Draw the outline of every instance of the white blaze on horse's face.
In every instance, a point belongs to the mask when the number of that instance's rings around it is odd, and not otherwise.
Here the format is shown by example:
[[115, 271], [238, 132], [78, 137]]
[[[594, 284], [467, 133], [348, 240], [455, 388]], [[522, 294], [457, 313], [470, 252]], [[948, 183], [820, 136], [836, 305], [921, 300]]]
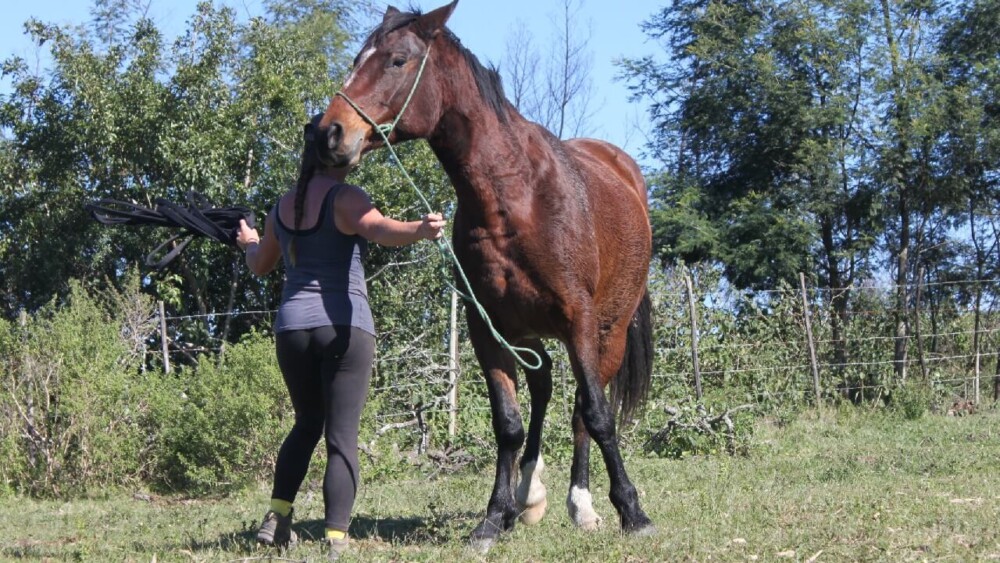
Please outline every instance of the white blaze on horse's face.
[[375, 47], [370, 47], [359, 55], [358, 60], [345, 82], [343, 88], [345, 89], [349, 87], [357, 76], [359, 71], [369, 59], [376, 51]]

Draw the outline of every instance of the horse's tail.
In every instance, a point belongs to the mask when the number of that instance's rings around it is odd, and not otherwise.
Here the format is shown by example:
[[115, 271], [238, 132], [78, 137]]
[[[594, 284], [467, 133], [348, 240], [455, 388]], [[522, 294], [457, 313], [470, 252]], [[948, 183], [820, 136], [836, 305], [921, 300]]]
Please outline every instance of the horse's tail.
[[623, 360], [618, 372], [611, 382], [611, 399], [612, 407], [617, 410], [621, 423], [629, 421], [646, 400], [651, 384], [653, 360], [653, 347], [652, 306], [648, 288], [634, 314], [627, 330], [626, 345]]

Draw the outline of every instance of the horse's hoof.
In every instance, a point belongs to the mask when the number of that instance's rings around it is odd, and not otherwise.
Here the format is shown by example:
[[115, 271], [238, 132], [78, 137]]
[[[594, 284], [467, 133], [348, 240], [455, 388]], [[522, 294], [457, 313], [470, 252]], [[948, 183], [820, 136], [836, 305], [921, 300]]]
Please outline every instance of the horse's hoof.
[[495, 538], [474, 538], [469, 541], [468, 548], [471, 552], [480, 555], [486, 555], [496, 541]]
[[521, 522], [528, 525], [536, 525], [544, 516], [547, 509], [547, 501], [544, 497], [539, 503], [524, 508], [519, 516]]
[[627, 533], [631, 536], [638, 537], [648, 537], [656, 535], [658, 532], [657, 528], [651, 523], [650, 523], [630, 531]]
[[588, 532], [597, 531], [600, 527], [602, 520], [600, 517], [593, 519], [589, 519], [581, 521], [575, 522], [576, 526], [580, 529]]

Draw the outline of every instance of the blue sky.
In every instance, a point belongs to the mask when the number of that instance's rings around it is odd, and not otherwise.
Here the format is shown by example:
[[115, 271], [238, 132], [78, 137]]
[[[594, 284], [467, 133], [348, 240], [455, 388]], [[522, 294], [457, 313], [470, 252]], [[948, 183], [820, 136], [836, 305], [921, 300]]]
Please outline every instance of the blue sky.
[[[581, 33], [589, 30], [593, 65], [591, 72], [594, 89], [592, 104], [596, 112], [591, 120], [592, 136], [605, 139], [625, 148], [637, 157], [644, 142], [643, 123], [645, 109], [642, 105], [628, 104], [625, 84], [615, 80], [617, 70], [612, 62], [619, 57], [634, 57], [657, 53], [658, 46], [646, 38], [639, 28], [640, 23], [653, 15], [665, 0], [631, 0], [611, 3], [600, 0], [583, 0], [582, 10], [577, 18]], [[500, 63], [504, 54], [506, 41], [518, 23], [528, 26], [539, 48], [550, 44], [553, 26], [552, 19], [558, 12], [562, 0], [506, 0], [502, 3], [483, 0], [461, 0], [448, 25], [470, 50], [484, 62]], [[39, 0], [25, 1], [3, 0], [5, 17], [0, 18], [0, 58], [16, 55], [22, 56], [31, 64], [44, 59], [23, 33], [23, 23], [31, 16], [48, 23], [80, 24], [88, 22], [91, 2], [87, 0]], [[186, 21], [194, 11], [198, 0], [150, 0], [149, 15], [169, 37], [184, 30]], [[262, 14], [261, 0], [214, 0], [218, 4], [234, 6], [242, 17], [250, 17]], [[444, 4], [446, 0], [420, 0], [411, 2], [426, 11]], [[409, 6], [411, 1], [395, 2], [400, 8]], [[0, 94], [9, 86], [0, 82]]]

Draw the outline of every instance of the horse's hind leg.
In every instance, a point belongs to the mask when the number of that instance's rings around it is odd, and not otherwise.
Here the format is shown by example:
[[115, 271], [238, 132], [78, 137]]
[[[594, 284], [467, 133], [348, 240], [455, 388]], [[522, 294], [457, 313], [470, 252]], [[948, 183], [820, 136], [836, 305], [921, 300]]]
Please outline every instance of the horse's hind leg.
[[515, 503], [512, 487], [513, 469], [517, 454], [524, 442], [524, 432], [516, 396], [517, 386], [514, 358], [509, 352], [500, 348], [487, 331], [477, 312], [470, 311], [468, 317], [471, 340], [485, 377], [490, 401], [493, 428], [498, 450], [494, 487], [488, 503], [486, 516], [471, 534], [472, 547], [484, 552], [490, 548], [502, 532], [512, 529], [519, 513]]
[[[577, 527], [586, 530], [596, 530], [604, 520], [593, 508], [593, 500], [589, 488], [589, 468], [591, 439], [583, 419], [584, 386], [577, 385], [572, 421], [574, 453], [570, 477], [570, 488], [566, 503], [570, 518]], [[607, 345], [609, 338], [605, 337], [601, 343], [599, 350], [600, 364], [599, 370], [601, 378], [599, 384], [603, 390], [612, 376], [616, 374], [621, 361], [621, 354], [616, 354]]]
[[571, 519], [576, 526], [585, 530], [596, 530], [603, 520], [601, 516], [597, 514], [593, 507], [592, 495], [589, 490], [589, 474], [590, 438], [583, 420], [583, 386], [577, 385], [572, 421], [574, 451], [570, 477], [570, 487], [566, 502], [568, 512]]
[[536, 370], [526, 370], [526, 382], [529, 390], [531, 402], [531, 411], [528, 434], [524, 452], [520, 464], [520, 480], [514, 496], [521, 510], [520, 519], [527, 524], [535, 524], [544, 516], [547, 506], [546, 489], [540, 478], [545, 465], [541, 453], [541, 435], [545, 413], [552, 394], [551, 359], [545, 350], [541, 340], [533, 340], [524, 344], [536, 352], [542, 360], [542, 366]]
[[[615, 328], [623, 331], [619, 334], [607, 334], [602, 347], [598, 343], [596, 324], [585, 319], [573, 326], [573, 336], [569, 346], [570, 358], [578, 385], [576, 410], [580, 413], [586, 431], [599, 446], [610, 478], [609, 497], [619, 515], [623, 532], [644, 533], [648, 530], [653, 530], [652, 523], [639, 504], [637, 491], [628, 476], [619, 450], [612, 408], [603, 390], [608, 378], [602, 377], [602, 372], [613, 364], [616, 371], [624, 350], [624, 337], [627, 324]], [[585, 474], [586, 464], [581, 459], [579, 472], [575, 470], [578, 460], [574, 458], [574, 474]], [[612, 361], [617, 354], [618, 362]]]

